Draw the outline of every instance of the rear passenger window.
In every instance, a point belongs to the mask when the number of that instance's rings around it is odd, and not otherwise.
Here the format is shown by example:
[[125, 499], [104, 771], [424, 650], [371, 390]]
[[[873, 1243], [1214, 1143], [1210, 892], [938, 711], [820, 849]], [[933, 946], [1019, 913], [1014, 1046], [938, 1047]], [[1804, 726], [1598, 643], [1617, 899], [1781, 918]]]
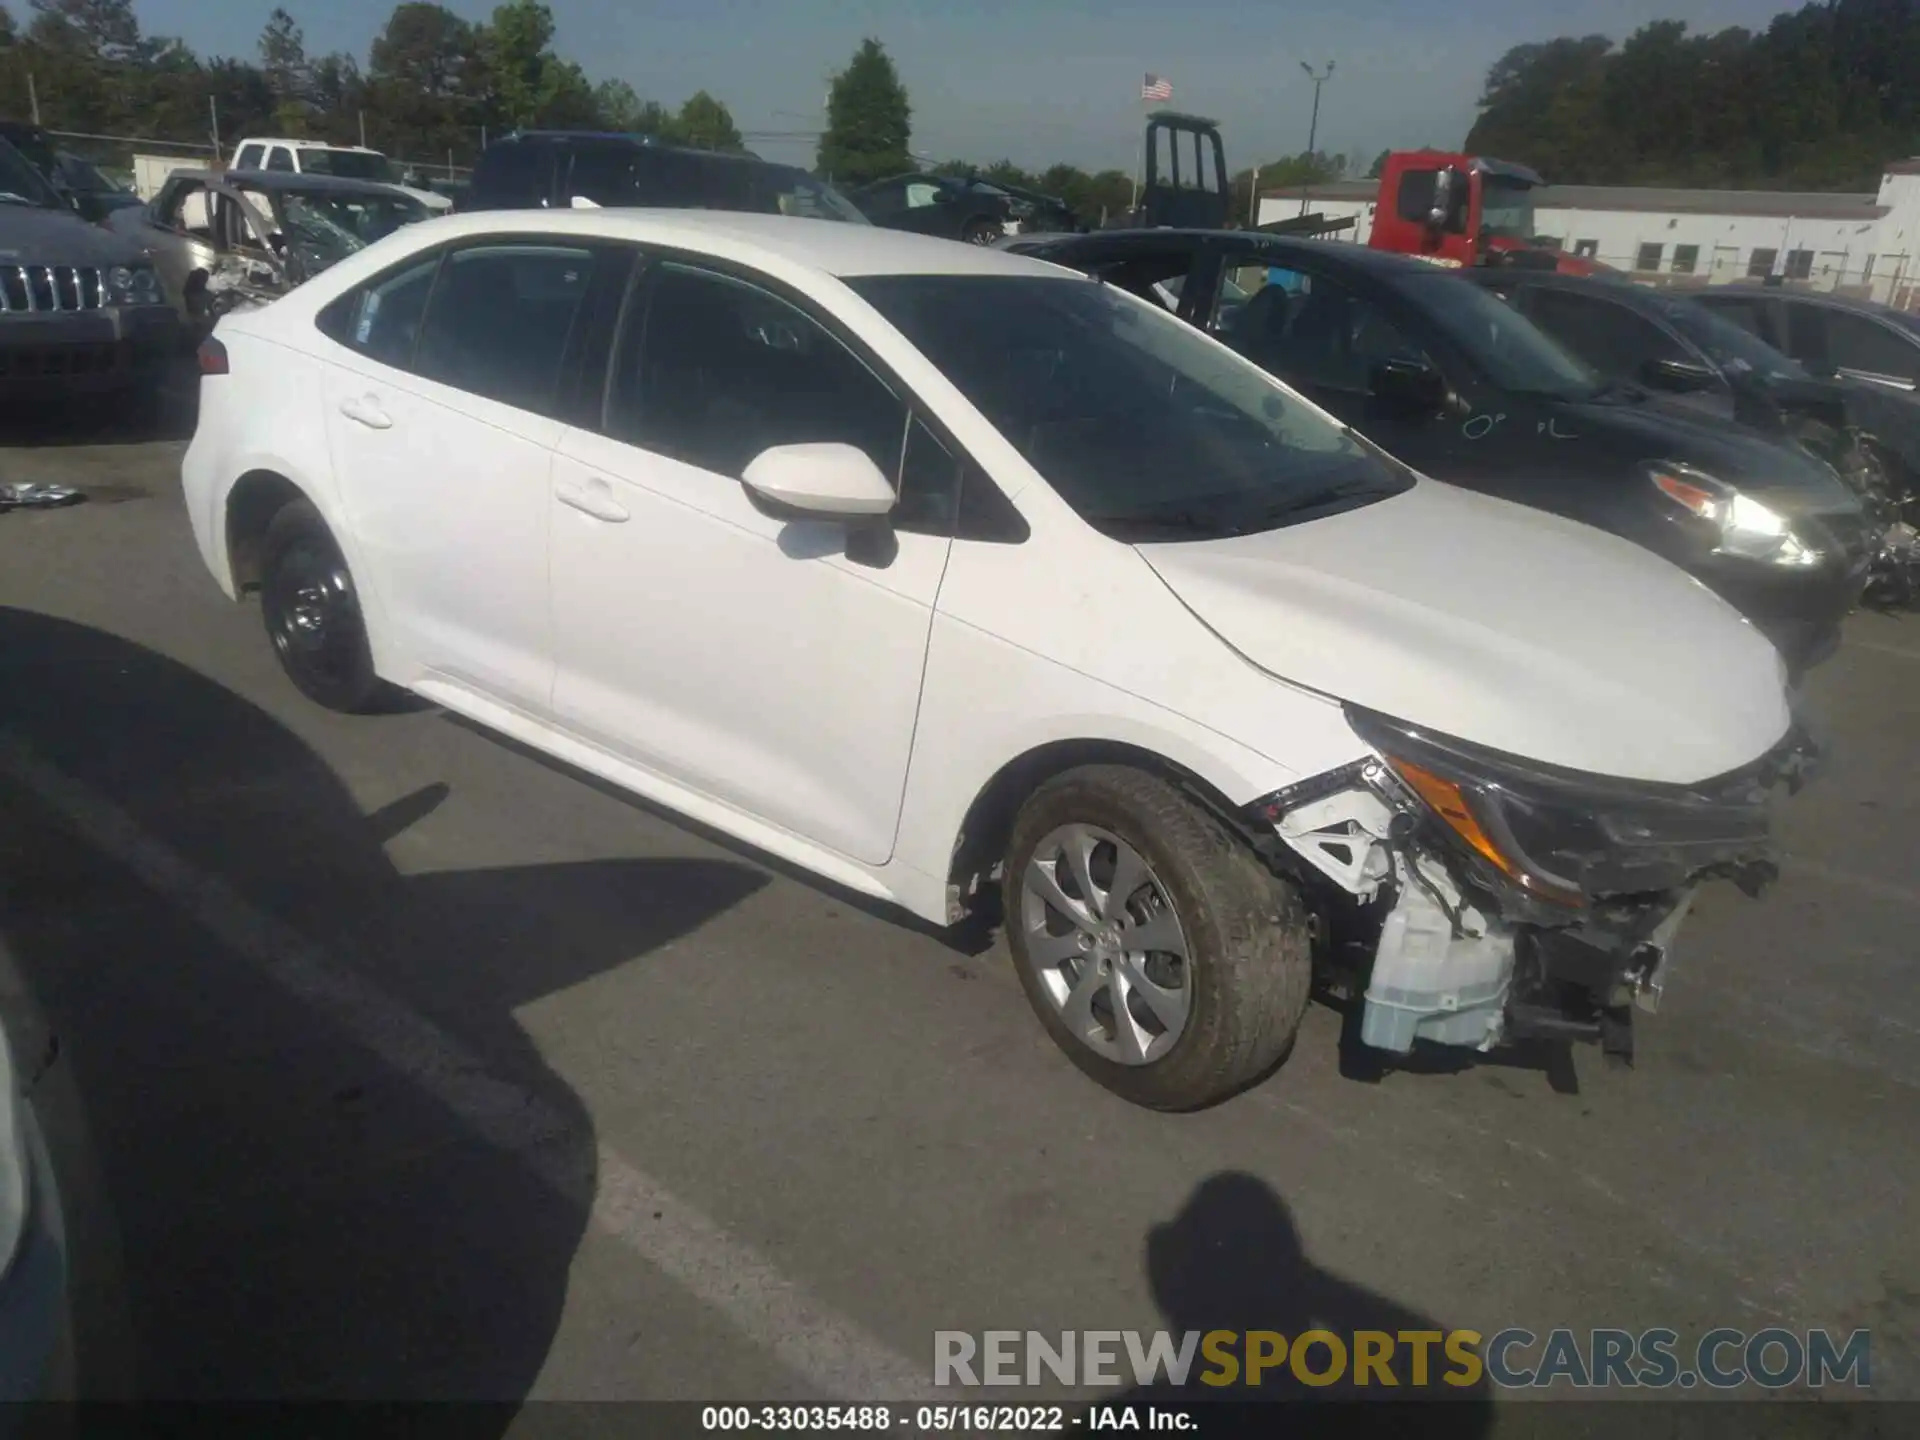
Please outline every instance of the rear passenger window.
[[632, 147], [589, 146], [576, 149], [572, 155], [566, 197], [569, 202], [576, 197], [588, 200], [599, 206], [633, 205], [635, 196], [635, 159]]
[[574, 323], [593, 278], [595, 254], [587, 249], [536, 244], [482, 245], [452, 253], [446, 259], [421, 332], [414, 368], [422, 375], [461, 390], [536, 413], [551, 414], [555, 408], [563, 359]]
[[243, 146], [235, 160], [234, 168], [244, 170], [257, 170], [260, 166], [264, 147], [257, 145]]
[[338, 298], [323, 309], [318, 317], [318, 327], [332, 339], [383, 364], [403, 369], [411, 366], [416, 339], [440, 258], [435, 256], [375, 280]]
[[547, 205], [551, 199], [550, 168], [556, 155], [552, 146], [510, 141], [490, 146], [482, 155], [473, 178], [471, 197], [474, 206], [484, 208], [537, 208]]
[[1618, 378], [1634, 376], [1650, 361], [1667, 359], [1686, 361], [1694, 358], [1654, 322], [1622, 304], [1539, 285], [1526, 294], [1525, 311], [1549, 335], [1605, 377]]
[[[712, 272], [666, 263], [655, 273], [641, 326], [630, 328], [617, 353], [606, 426], [613, 437], [737, 480], [751, 460], [771, 446], [810, 442], [843, 442], [861, 449], [897, 485], [906, 437], [907, 407], [859, 358], [801, 310], [753, 284]], [[939, 480], [924, 501], [932, 515], [948, 502], [938, 496]], [[937, 472], [937, 455], [926, 462]]]

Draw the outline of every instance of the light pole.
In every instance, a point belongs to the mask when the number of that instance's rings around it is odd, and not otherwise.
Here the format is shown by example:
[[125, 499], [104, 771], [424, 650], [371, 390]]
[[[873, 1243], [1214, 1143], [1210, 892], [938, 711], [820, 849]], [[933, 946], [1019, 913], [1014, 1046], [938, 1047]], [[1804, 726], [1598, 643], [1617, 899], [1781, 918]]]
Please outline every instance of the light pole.
[[[1308, 148], [1305, 159], [1308, 166], [1312, 166], [1317, 134], [1317, 120], [1321, 88], [1334, 71], [1335, 62], [1329, 60], [1322, 72], [1317, 73], [1307, 61], [1299, 62], [1302, 69], [1313, 82], [1314, 91]], [[1302, 196], [1299, 214], [1305, 216], [1307, 206], [1306, 183], [1302, 182]]]

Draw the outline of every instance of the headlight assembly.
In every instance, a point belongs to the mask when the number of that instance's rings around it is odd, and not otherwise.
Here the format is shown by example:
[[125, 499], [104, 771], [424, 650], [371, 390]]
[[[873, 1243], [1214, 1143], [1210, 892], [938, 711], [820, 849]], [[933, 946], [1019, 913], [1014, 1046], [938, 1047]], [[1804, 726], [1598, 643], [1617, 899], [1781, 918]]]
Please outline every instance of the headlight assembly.
[[115, 266], [106, 272], [105, 281], [109, 303], [117, 305], [147, 305], [165, 303], [165, 298], [156, 269], [149, 265]]
[[1747, 771], [1689, 787], [1584, 774], [1496, 752], [1349, 705], [1346, 717], [1457, 853], [1489, 883], [1503, 880], [1533, 899], [1576, 910], [1600, 897], [1672, 891], [1710, 868], [1743, 866], [1767, 858], [1771, 791], [1780, 757], [1772, 756]]
[[1678, 507], [1719, 529], [1716, 553], [1793, 568], [1817, 567], [1826, 556], [1794, 533], [1787, 519], [1762, 501], [1689, 465], [1665, 461], [1648, 464], [1646, 474], [1655, 487]]

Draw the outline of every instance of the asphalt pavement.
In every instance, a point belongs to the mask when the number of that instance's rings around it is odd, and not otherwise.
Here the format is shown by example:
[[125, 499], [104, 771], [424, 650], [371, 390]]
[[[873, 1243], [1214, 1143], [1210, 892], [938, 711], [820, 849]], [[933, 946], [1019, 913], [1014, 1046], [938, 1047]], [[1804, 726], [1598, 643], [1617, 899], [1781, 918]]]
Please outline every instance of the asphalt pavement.
[[[1380, 1074], [1354, 1061], [1338, 1012], [1316, 1004], [1288, 1063], [1262, 1087], [1198, 1116], [1152, 1115], [1104, 1094], [1058, 1056], [1027, 1009], [1003, 946], [959, 942], [826, 887], [425, 707], [372, 718], [336, 717], [303, 701], [275, 668], [254, 607], [220, 597], [193, 549], [176, 477], [184, 442], [16, 417], [0, 451], [0, 479], [79, 484], [91, 498], [70, 509], [0, 513], [0, 997], [20, 1030], [60, 1040], [40, 1090], [72, 1219], [77, 1385], [85, 1397], [819, 1400], [930, 1396], [936, 1330], [1427, 1328], [1871, 1329], [1873, 1395], [1920, 1401], [1920, 1146], [1920, 620], [1859, 615], [1809, 697], [1835, 751], [1830, 771], [1786, 809], [1782, 881], [1758, 902], [1717, 886], [1696, 907], [1660, 1015], [1642, 1019], [1633, 1069], [1547, 1052]], [[1476, 1393], [1452, 1413], [1467, 1433], [1517, 1433], [1525, 1399]], [[1879, 1424], [1861, 1405], [1807, 1404], [1809, 1434]]]

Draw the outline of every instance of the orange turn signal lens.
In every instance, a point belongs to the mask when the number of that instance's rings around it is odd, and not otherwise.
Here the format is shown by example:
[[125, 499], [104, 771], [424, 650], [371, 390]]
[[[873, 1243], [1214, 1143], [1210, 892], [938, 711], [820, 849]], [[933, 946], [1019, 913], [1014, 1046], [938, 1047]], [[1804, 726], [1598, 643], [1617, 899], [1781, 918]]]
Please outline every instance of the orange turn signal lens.
[[1654, 484], [1671, 499], [1700, 518], [1711, 520], [1719, 520], [1722, 497], [1706, 487], [1667, 471], [1657, 470], [1651, 473]]
[[1579, 906], [1584, 902], [1580, 896], [1540, 882], [1503, 854], [1475, 817], [1459, 784], [1409, 761], [1388, 757], [1393, 769], [1466, 844], [1529, 894], [1564, 905]]

